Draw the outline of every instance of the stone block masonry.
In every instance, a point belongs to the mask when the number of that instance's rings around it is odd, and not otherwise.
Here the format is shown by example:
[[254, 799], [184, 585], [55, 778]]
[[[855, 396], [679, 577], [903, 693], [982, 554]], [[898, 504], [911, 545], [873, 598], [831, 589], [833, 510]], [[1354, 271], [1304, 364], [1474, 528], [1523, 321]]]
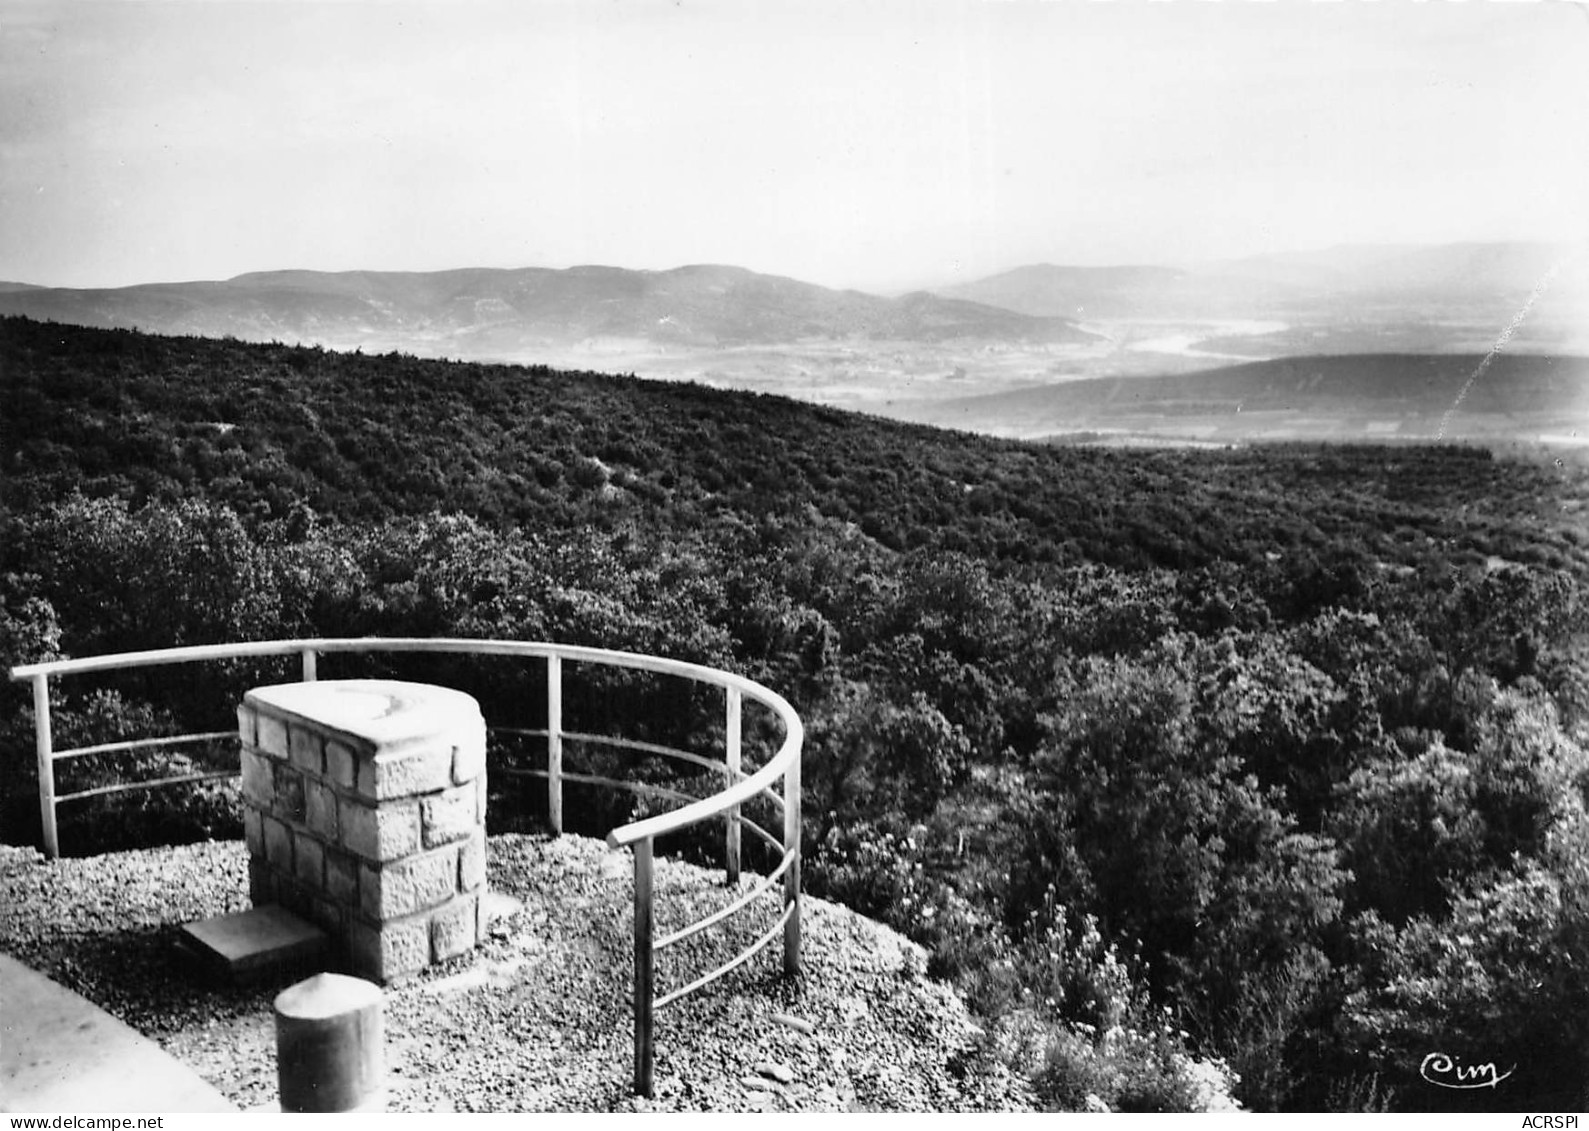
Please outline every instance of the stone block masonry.
[[486, 884], [485, 787], [485, 726], [475, 699], [450, 689], [399, 681], [344, 680], [281, 685], [250, 690], [238, 710], [245, 836], [250, 854], [250, 889], [255, 906], [277, 903], [324, 928], [337, 942], [349, 972], [384, 984], [469, 952], [477, 945]]

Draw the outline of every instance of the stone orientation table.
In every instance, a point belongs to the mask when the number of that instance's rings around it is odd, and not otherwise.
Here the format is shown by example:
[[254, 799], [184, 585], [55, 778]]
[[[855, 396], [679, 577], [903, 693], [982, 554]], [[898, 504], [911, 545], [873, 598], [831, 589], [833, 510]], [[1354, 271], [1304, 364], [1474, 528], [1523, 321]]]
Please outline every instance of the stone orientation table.
[[475, 699], [452, 689], [392, 680], [336, 680], [261, 687], [248, 692], [238, 710], [245, 836], [250, 856], [250, 894], [256, 907], [276, 903], [326, 930], [344, 967], [359, 977], [385, 984], [473, 950], [481, 936], [486, 914], [486, 743], [484, 722]]

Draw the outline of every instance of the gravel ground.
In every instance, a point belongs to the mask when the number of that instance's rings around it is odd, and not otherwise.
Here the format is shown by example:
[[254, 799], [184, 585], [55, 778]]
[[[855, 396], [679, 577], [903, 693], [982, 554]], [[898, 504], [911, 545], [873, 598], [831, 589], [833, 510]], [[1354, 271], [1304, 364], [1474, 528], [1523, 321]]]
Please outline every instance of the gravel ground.
[[[632, 883], [629, 858], [587, 838], [504, 836], [490, 840], [490, 888], [523, 901], [473, 954], [388, 989], [385, 1016], [391, 1111], [1020, 1111], [1033, 1106], [1026, 1084], [971, 1051], [976, 1026], [952, 990], [925, 977], [921, 949], [879, 924], [817, 899], [803, 900], [803, 974], [794, 983], [782, 980], [777, 942], [734, 973], [658, 1014], [654, 1100], [632, 1096]], [[282, 983], [247, 990], [199, 980], [171, 943], [182, 923], [247, 908], [247, 856], [241, 843], [222, 842], [50, 862], [25, 849], [0, 852], [0, 948], [68, 986], [154, 1039], [243, 1108], [273, 1106], [276, 1089], [271, 999]], [[776, 896], [768, 894], [765, 906], [666, 951], [659, 962], [658, 991], [664, 993], [725, 960], [772, 923]], [[659, 858], [656, 877], [658, 936], [734, 898], [719, 874]]]

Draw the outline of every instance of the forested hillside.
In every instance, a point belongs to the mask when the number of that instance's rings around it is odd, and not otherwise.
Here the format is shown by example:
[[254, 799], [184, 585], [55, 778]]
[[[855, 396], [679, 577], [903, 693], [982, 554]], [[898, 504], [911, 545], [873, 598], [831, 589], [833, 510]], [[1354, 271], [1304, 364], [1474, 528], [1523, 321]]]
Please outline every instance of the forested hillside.
[[[1572, 1108], [1589, 1102], [1589, 602], [1589, 470], [1502, 462], [1477, 448], [1284, 447], [1205, 452], [1047, 448], [896, 424], [773, 398], [627, 378], [90, 330], [10, 319], [0, 322], [4, 560], [0, 562], [0, 663], [176, 644], [303, 635], [453, 635], [551, 639], [655, 652], [737, 669], [787, 694], [804, 718], [807, 885], [916, 937], [987, 1019], [987, 1055], [1017, 1059], [1055, 1106], [1187, 1107], [1198, 1089], [1190, 1058], [1223, 1058], [1249, 1107], [1305, 1109]], [[55, 726], [63, 744], [224, 720], [252, 672], [239, 667], [211, 685], [111, 680], [62, 688]], [[93, 852], [145, 836], [237, 835], [227, 790], [64, 810], [67, 848]], [[26, 689], [7, 683], [0, 711], [5, 837], [24, 842], [37, 831]], [[1512, 1073], [1493, 1089], [1455, 1091], [1430, 1081], [1429, 1054]], [[595, 704], [641, 729], [690, 726], [641, 695]], [[460, 670], [488, 707], [535, 700], [533, 689]], [[492, 798], [494, 827], [530, 820], [505, 792]], [[597, 829], [616, 816], [593, 801], [579, 818]], [[115, 768], [86, 764], [75, 782], [108, 781]]]

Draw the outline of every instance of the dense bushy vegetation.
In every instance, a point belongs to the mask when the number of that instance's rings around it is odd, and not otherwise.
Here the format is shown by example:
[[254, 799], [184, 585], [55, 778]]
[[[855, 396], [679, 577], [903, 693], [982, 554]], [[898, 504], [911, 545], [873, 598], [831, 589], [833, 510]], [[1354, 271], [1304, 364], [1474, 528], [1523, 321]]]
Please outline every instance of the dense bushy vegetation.
[[[1589, 1040], [1589, 552], [1583, 527], [1584, 471], [1510, 465], [1462, 448], [1260, 449], [1207, 453], [1049, 449], [901, 426], [781, 400], [628, 379], [80, 330], [7, 319], [0, 334], [5, 421], [0, 663], [178, 644], [305, 635], [450, 635], [562, 640], [666, 654], [740, 670], [786, 693], [806, 721], [807, 884], [917, 938], [988, 1020], [987, 1054], [1019, 1058], [1055, 1106], [1195, 1107], [1216, 1058], [1238, 1075], [1237, 1096], [1257, 1108], [1581, 1107]], [[284, 677], [281, 666], [232, 664], [201, 679], [85, 678], [59, 686], [56, 725], [63, 743], [223, 726], [242, 687]], [[227, 786], [65, 806], [67, 849], [98, 850], [141, 837], [236, 835]], [[575, 690], [571, 709], [639, 733], [706, 733], [712, 709], [647, 686]], [[29, 698], [10, 683], [0, 727], [6, 839], [36, 834]], [[478, 693], [492, 715], [533, 725], [539, 675], [451, 660], [437, 673]], [[1514, 1073], [1494, 1090], [1443, 1091], [1418, 1076], [1430, 1052]], [[171, 758], [150, 752], [137, 767], [71, 763], [77, 784], [165, 772]], [[493, 823], [526, 820], [533, 807], [507, 791], [494, 796]], [[597, 830], [624, 816], [591, 799], [577, 817]]]

